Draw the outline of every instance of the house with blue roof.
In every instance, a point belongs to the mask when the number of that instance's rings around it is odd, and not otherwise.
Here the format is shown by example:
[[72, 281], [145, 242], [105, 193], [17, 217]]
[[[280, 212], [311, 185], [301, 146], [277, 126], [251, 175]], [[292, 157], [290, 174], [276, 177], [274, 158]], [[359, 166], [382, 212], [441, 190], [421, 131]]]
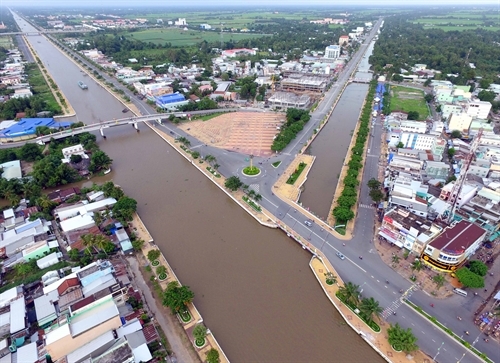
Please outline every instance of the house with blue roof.
[[36, 128], [45, 126], [50, 128], [57, 129], [61, 127], [66, 128], [72, 125], [70, 122], [57, 122], [52, 118], [21, 118], [21, 120], [7, 128], [0, 131], [0, 141], [5, 142], [11, 142], [24, 140], [36, 137]]
[[156, 97], [156, 105], [161, 108], [169, 110], [175, 109], [181, 106], [185, 105], [189, 103], [189, 101], [185, 99], [184, 95], [183, 95], [179, 93], [174, 93], [172, 94], [168, 94]]

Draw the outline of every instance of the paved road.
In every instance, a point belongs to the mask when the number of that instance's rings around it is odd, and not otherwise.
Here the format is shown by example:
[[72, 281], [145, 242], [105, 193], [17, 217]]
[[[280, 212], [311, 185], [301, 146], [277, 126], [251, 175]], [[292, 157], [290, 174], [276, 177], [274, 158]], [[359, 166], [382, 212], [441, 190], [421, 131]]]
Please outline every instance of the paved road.
[[[372, 296], [384, 306], [397, 311], [397, 316], [390, 315], [388, 321], [398, 321], [403, 327], [411, 327], [419, 339], [419, 346], [432, 357], [439, 352], [437, 362], [456, 362], [465, 354], [463, 361], [472, 362], [479, 361], [446, 334], [442, 332], [404, 305], [399, 306], [400, 289], [409, 290], [411, 284], [392, 270], [380, 259], [371, 241], [374, 231], [374, 212], [371, 208], [359, 207], [353, 239], [345, 245], [315, 223], [310, 228], [303, 223], [308, 217], [307, 213], [296, 210], [276, 197], [272, 192], [271, 187], [299, 150], [328, 111], [343, 85], [357, 66], [376, 30], [374, 30], [339, 77], [337, 84], [326, 93], [324, 100], [313, 113], [310, 121], [294, 142], [285, 149], [280, 158], [282, 164], [276, 169], [271, 166], [272, 159], [256, 158], [254, 162], [262, 162], [263, 173], [258, 178], [248, 178], [241, 176], [243, 181], [257, 189], [263, 197], [262, 205], [300, 234], [309, 239], [314, 246], [325, 253], [344, 280], [351, 281], [360, 285], [364, 296]], [[467, 330], [472, 334], [468, 338], [472, 344], [479, 332], [470, 321], [457, 322], [456, 315], [469, 316], [475, 304], [470, 298], [464, 299], [457, 296], [445, 301], [436, 301], [419, 291], [415, 291], [410, 299], [421, 306], [457, 332]], [[217, 157], [221, 173], [226, 176], [232, 175], [247, 164], [244, 159], [248, 156], [204, 145], [170, 124], [156, 126], [178, 135], [187, 137], [191, 140], [192, 148], [196, 148], [202, 155], [211, 154]], [[373, 130], [373, 140], [369, 141], [370, 154], [368, 154], [361, 187], [360, 204], [367, 205], [371, 203], [366, 184], [367, 180], [377, 175], [377, 171], [380, 152], [380, 138], [383, 126], [378, 121]], [[487, 344], [478, 338], [476, 346], [490, 357], [498, 356], [497, 346], [491, 343]], [[150, 107], [131, 97], [145, 115], [155, 113]], [[334, 254], [340, 250], [346, 257], [345, 261], [338, 259]], [[435, 307], [430, 309], [430, 302], [434, 303]], [[374, 28], [378, 28], [380, 21]], [[118, 87], [122, 86], [115, 81]], [[363, 259], [358, 259], [361, 254]]]
[[[21, 35], [16, 35], [17, 46], [18, 48], [24, 56], [25, 60], [30, 63], [34, 63], [36, 61], [35, 60], [26, 43], [24, 39]], [[3, 34], [2, 34], [0, 35], [5, 35]]]

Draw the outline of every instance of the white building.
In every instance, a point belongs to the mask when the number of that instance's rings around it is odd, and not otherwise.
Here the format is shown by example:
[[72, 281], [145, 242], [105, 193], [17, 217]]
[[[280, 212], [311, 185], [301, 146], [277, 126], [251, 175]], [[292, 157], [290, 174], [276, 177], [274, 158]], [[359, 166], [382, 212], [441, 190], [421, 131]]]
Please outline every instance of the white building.
[[174, 25], [179, 26], [186, 26], [187, 24], [186, 19], [184, 18], [177, 18], [179, 19], [174, 22]]
[[442, 113], [442, 117], [447, 119], [453, 114], [459, 115], [463, 112], [463, 108], [461, 104], [452, 103], [449, 103], [441, 105]]
[[467, 108], [467, 115], [471, 116], [472, 118], [487, 119], [492, 106], [491, 102], [475, 100], [477, 101], [472, 101], [468, 103]]
[[472, 121], [472, 116], [469, 115], [465, 113], [461, 113], [459, 114], [451, 114], [448, 123], [448, 129], [451, 131], [457, 130], [463, 132], [468, 133], [469, 128]]
[[325, 53], [324, 57], [328, 59], [337, 59], [340, 55], [340, 46], [336, 45], [330, 45], [325, 48]]
[[426, 133], [427, 128], [427, 124], [425, 122], [409, 120], [403, 120], [401, 121], [400, 122], [400, 127], [401, 131], [406, 132], [415, 133], [419, 133], [423, 134]]
[[82, 145], [79, 144], [68, 147], [62, 149], [62, 153], [64, 158], [62, 159], [63, 163], [69, 163], [71, 160], [71, 156], [74, 155], [78, 155], [82, 157], [84, 159], [88, 159], [88, 155], [86, 154], [84, 149]]

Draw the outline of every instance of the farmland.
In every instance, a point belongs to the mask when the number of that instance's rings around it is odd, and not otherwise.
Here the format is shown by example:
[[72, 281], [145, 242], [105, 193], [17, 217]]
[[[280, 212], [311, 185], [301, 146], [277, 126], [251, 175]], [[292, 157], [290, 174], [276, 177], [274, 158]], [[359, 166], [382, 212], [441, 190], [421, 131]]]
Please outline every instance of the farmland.
[[[216, 42], [220, 40], [220, 33], [213, 31], [184, 30], [176, 28], [163, 28], [161, 29], [150, 29], [142, 31], [132, 32], [123, 32], [122, 35], [131, 40], [133, 39], [145, 42], [151, 42], [157, 44], [164, 44], [168, 41], [173, 46], [192, 46], [203, 41], [212, 42]], [[232, 33], [224, 32], [223, 37], [224, 41], [236, 41], [246, 39], [262, 37], [262, 34], [242, 33]]]
[[475, 11], [458, 11], [440, 15], [432, 15], [426, 16], [413, 20], [413, 23], [421, 24], [426, 28], [438, 28], [447, 31], [456, 31], [473, 30], [479, 28], [488, 29], [486, 30], [496, 31], [500, 30], [500, 24], [498, 15], [492, 14], [491, 12]]

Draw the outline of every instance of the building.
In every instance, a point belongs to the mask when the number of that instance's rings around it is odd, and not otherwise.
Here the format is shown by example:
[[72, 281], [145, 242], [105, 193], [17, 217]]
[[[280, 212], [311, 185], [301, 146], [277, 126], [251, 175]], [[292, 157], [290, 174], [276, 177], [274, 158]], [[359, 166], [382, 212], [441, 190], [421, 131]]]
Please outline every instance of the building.
[[209, 30], [212, 29], [212, 26], [208, 24], [201, 24], [199, 25], [201, 29], [205, 30]]
[[435, 179], [446, 180], [448, 177], [451, 169], [450, 165], [443, 162], [431, 161], [426, 161], [424, 169], [424, 173], [427, 177], [431, 179]]
[[471, 124], [472, 120], [472, 116], [469, 115], [465, 113], [456, 114], [452, 113], [449, 118], [448, 121], [448, 128], [450, 132], [456, 130], [467, 134]]
[[421, 121], [405, 120], [401, 120], [399, 123], [399, 127], [403, 132], [418, 133], [424, 134], [427, 130], [427, 125], [426, 123]]
[[424, 244], [436, 236], [442, 231], [441, 227], [429, 221], [425, 218], [421, 217], [409, 212], [408, 210], [397, 207], [396, 208], [389, 210], [384, 216], [378, 235], [401, 248], [405, 248], [411, 252], [414, 252], [418, 254], [418, 248], [414, 251], [415, 243], [418, 239], [419, 245]]
[[8, 162], [1, 164], [0, 165], [0, 169], [2, 170], [1, 177], [8, 180], [15, 179], [21, 179], [22, 177], [22, 170], [20, 160], [15, 160], [13, 161]]
[[330, 45], [325, 48], [325, 52], [324, 57], [328, 59], [337, 59], [340, 55], [340, 46], [338, 45]]
[[446, 119], [449, 119], [450, 115], [454, 114], [459, 115], [464, 112], [464, 109], [462, 105], [458, 103], [443, 103], [445, 104], [441, 104], [441, 109], [442, 117]]
[[187, 24], [186, 19], [184, 18], [177, 18], [179, 19], [174, 22], [175, 27], [176, 26], [186, 26]]
[[324, 92], [328, 84], [329, 77], [325, 76], [321, 76], [317, 75], [313, 76], [299, 73], [293, 73], [288, 76], [281, 81], [281, 86], [282, 90], [287, 91], [294, 91], [303, 92], [307, 91], [312, 92]]
[[[470, 201], [476, 194], [479, 188], [475, 185], [464, 183], [457, 199], [457, 205], [459, 208]], [[447, 201], [449, 198], [453, 189], [455, 182], [452, 181], [442, 187], [439, 197], [442, 201]]]
[[252, 49], [242, 48], [237, 48], [239, 49], [234, 49], [226, 50], [222, 51], [222, 57], [223, 57], [233, 58], [239, 56], [256, 55], [256, 50]]
[[156, 105], [161, 108], [164, 109], [172, 110], [176, 109], [181, 106], [185, 105], [189, 103], [189, 101], [185, 99], [184, 95], [183, 95], [179, 93], [174, 93], [172, 94], [164, 95], [157, 97], [156, 98]]
[[438, 236], [428, 243], [421, 255], [423, 262], [437, 270], [450, 272], [454, 271], [466, 262], [476, 251], [481, 245], [486, 236], [486, 231], [480, 227], [468, 221], [463, 220], [447, 228]]
[[15, 89], [14, 94], [11, 94], [10, 97], [14, 99], [21, 98], [28, 98], [32, 96], [33, 96], [33, 94], [29, 88], [18, 88], [20, 89]]
[[487, 119], [492, 106], [491, 102], [475, 100], [477, 101], [472, 101], [468, 103], [466, 107], [466, 111], [467, 115], [471, 116], [472, 118]]
[[63, 159], [62, 158], [63, 163], [70, 163], [71, 159], [71, 156], [76, 155], [78, 155], [82, 157], [82, 159], [87, 159], [89, 158], [81, 144], [79, 144], [68, 147], [62, 149]]
[[275, 92], [269, 99], [268, 101], [271, 107], [277, 109], [281, 109], [285, 110], [291, 107], [293, 108], [304, 109], [308, 107], [311, 101], [310, 97], [306, 95], [297, 95], [293, 93], [289, 92]]
[[348, 45], [349, 41], [349, 36], [347, 35], [341, 35], [339, 38], [339, 46], [343, 46]]
[[5, 129], [0, 132], [0, 142], [11, 142], [24, 140], [36, 137], [36, 128], [44, 126], [55, 129], [64, 128], [70, 127], [71, 123], [67, 122], [55, 122], [53, 118], [22, 118], [19, 122]]

